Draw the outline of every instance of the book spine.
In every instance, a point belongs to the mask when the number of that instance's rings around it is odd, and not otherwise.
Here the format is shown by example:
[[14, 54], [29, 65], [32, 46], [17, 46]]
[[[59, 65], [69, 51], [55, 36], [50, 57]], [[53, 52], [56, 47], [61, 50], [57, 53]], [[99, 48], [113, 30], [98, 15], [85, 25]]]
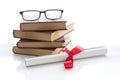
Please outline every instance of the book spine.
[[[27, 32], [19, 30], [14, 30], [13, 32], [13, 36], [16, 38], [27, 39], [34, 40], [38, 40], [51, 41], [51, 32], [50, 34], [43, 32], [28, 32], [27, 30]], [[38, 37], [38, 35], [39, 35], [39, 36]]]
[[[19, 54], [28, 55], [37, 56], [46, 55], [53, 54], [53, 51], [46, 49], [35, 49], [23, 48], [19, 48], [15, 46], [13, 47], [13, 51], [15, 54]], [[58, 53], [57, 51], [56, 54]]]
[[[65, 61], [68, 56], [69, 55], [65, 53], [61, 53], [59, 54], [51, 55], [38, 57], [30, 58], [25, 58], [25, 62], [26, 66], [31, 66], [41, 64], [53, 63], [56, 62]], [[97, 56], [101, 56], [106, 54], [107, 53], [107, 49], [104, 47], [97, 47], [95, 48], [85, 49], [84, 51], [79, 54], [75, 55], [74, 58], [75, 59], [79, 59], [91, 57]]]
[[50, 30], [66, 30], [67, 29], [66, 26], [66, 22], [61, 22], [57, 23], [59, 22], [52, 23], [48, 22], [46, 23], [21, 23], [20, 26], [20, 30], [31, 31], [37, 31]]

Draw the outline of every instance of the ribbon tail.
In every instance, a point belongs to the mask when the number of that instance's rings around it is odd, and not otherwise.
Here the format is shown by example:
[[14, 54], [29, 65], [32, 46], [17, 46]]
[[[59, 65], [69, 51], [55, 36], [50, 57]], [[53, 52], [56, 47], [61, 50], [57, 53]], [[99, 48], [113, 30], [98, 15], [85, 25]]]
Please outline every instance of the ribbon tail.
[[70, 61], [65, 61], [64, 63], [64, 67], [67, 69], [73, 68], [73, 60], [68, 60]]

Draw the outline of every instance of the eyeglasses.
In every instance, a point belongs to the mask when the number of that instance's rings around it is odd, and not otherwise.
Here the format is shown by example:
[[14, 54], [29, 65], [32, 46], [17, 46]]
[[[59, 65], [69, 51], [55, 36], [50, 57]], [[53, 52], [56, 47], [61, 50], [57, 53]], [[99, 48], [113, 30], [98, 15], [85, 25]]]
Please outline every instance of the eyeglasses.
[[41, 13], [44, 13], [45, 17], [50, 20], [54, 20], [59, 19], [62, 17], [63, 10], [59, 9], [51, 9], [43, 11], [35, 10], [28, 10], [19, 12], [22, 16], [23, 20], [28, 21], [33, 21], [37, 20], [41, 17]]

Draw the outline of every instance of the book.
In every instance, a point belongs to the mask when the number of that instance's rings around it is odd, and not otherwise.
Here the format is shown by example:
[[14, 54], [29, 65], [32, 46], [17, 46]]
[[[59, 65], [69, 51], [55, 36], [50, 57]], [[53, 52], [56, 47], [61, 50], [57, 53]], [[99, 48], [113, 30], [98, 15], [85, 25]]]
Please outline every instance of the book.
[[67, 34], [73, 31], [74, 30], [73, 27], [74, 24], [72, 22], [71, 25], [70, 24], [67, 30], [62, 30], [48, 31], [25, 31], [17, 30], [13, 30], [13, 34], [15, 38], [29, 39], [33, 40], [37, 40], [50, 41], [54, 41]]
[[61, 48], [46, 49], [42, 49], [36, 48], [38, 49], [25, 48], [19, 48], [16, 46], [13, 47], [13, 52], [16, 54], [21, 54], [28, 55], [39, 56], [53, 54], [57, 54], [63, 49]]
[[43, 30], [41, 31], [46, 30], [66, 30], [68, 26], [66, 25], [66, 21], [62, 21], [60, 22], [35, 22], [25, 23], [21, 23], [20, 26], [20, 30], [34, 31], [40, 31]]
[[49, 41], [42, 41], [30, 40], [26, 40], [22, 39], [17, 42], [17, 47], [22, 48], [57, 48], [55, 47], [60, 48], [65, 47], [65, 45], [71, 42], [70, 38], [68, 35], [67, 37], [63, 37], [53, 42]]
[[[20, 23], [20, 30], [34, 31], [38, 31], [51, 30], [66, 30], [67, 29], [67, 25], [69, 25], [66, 20], [62, 18], [57, 20], [48, 20], [41, 18], [41, 20], [36, 22], [37, 21], [33, 22], [24, 22]], [[66, 25], [66, 23], [67, 23], [67, 24]]]

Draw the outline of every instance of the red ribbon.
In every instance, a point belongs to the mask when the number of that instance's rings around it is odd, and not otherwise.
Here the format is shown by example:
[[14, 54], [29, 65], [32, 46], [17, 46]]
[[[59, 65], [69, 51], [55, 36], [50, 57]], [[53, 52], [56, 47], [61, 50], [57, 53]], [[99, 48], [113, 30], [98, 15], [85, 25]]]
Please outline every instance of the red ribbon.
[[73, 56], [83, 51], [85, 49], [81, 48], [83, 47], [77, 46], [76, 47], [71, 50], [70, 50], [66, 48], [65, 47], [62, 51], [67, 53], [69, 56], [67, 57], [65, 63], [64, 61], [64, 66], [67, 70], [68, 69], [73, 67]]

